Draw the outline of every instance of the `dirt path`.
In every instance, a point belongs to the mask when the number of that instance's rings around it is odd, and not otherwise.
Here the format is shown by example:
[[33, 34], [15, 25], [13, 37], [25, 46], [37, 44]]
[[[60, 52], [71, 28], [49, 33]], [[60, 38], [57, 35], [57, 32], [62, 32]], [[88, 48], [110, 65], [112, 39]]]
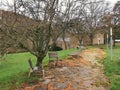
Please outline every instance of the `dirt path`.
[[101, 58], [102, 59], [103, 59], [105, 55], [104, 51], [96, 48], [97, 49], [93, 49], [85, 50], [81, 52], [77, 53], [77, 55], [73, 56], [68, 56], [64, 61], [60, 61], [57, 63], [58, 67], [54, 69], [50, 69], [49, 71], [46, 71], [47, 75], [48, 75], [45, 80], [46, 81], [41, 81], [36, 85], [34, 85], [23, 88], [23, 90], [109, 90], [109, 82], [107, 78], [105, 76], [103, 72], [103, 65], [99, 62], [102, 62]]

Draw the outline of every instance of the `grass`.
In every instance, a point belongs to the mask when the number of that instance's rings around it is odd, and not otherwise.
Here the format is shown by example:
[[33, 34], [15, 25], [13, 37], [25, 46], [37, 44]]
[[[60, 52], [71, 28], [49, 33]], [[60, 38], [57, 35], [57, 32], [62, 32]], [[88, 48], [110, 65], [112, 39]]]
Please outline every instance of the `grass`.
[[106, 54], [106, 56], [104, 60], [104, 69], [105, 75], [109, 78], [110, 82], [110, 90], [120, 90], [120, 45], [117, 45], [114, 47], [113, 48], [112, 60], [111, 61], [110, 51], [110, 47], [109, 45], [108, 49], [106, 45], [99, 45], [101, 46], [96, 45], [94, 46], [88, 46], [88, 48], [100, 48], [104, 50], [105, 50]]
[[[21, 53], [9, 54], [4, 57], [6, 59], [0, 63], [0, 90], [12, 90], [20, 86], [22, 84], [20, 83], [27, 82], [32, 83], [36, 82], [38, 78], [36, 77], [31, 77], [29, 80], [27, 77], [29, 69], [28, 61], [26, 61], [30, 58], [32, 59], [33, 65], [35, 65], [36, 59], [36, 57], [31, 54], [27, 52], [28, 53]], [[63, 50], [58, 52], [58, 55], [60, 59], [63, 58], [64, 58], [69, 54], [76, 51], [76, 49], [72, 49], [68, 50]], [[48, 56], [47, 54], [43, 61], [43, 64], [47, 64], [48, 62]]]
[[107, 51], [106, 58], [104, 60], [105, 70], [105, 74], [109, 77], [110, 81], [110, 90], [119, 90], [120, 88], [120, 45], [115, 46], [117, 47], [113, 47], [113, 52], [112, 59], [111, 61], [110, 54], [110, 50], [109, 49], [105, 49], [106, 53]]
[[[36, 57], [35, 57], [29, 53], [17, 53], [15, 54], [10, 54], [5, 56], [5, 60], [0, 63], [0, 90], [12, 90], [20, 86], [22, 82], [27, 83], [32, 83], [32, 84], [36, 82], [37, 82], [38, 78], [36, 76], [29, 79], [27, 77], [29, 69], [28, 60], [27, 62], [28, 58], [31, 58], [33, 63], [33, 65], [35, 65], [36, 59]], [[93, 48], [98, 47], [104, 49], [106, 53], [107, 53], [105, 58], [104, 60], [105, 72], [106, 76], [110, 79], [110, 90], [119, 90], [120, 86], [120, 45], [117, 45], [117, 46], [113, 48], [113, 60], [110, 60], [110, 49], [103, 45], [104, 46], [97, 46], [87, 47], [89, 48]], [[69, 54], [76, 51], [76, 49], [69, 49], [71, 50], [66, 50], [60, 51], [58, 52], [59, 58], [64, 58]], [[43, 63], [46, 64], [48, 63], [48, 55], [44, 58]]]

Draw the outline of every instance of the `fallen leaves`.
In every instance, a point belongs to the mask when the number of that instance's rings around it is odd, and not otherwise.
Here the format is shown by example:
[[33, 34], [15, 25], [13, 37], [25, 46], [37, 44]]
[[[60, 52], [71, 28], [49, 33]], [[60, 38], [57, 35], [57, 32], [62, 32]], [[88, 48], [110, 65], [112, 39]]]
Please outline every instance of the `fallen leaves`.
[[[70, 55], [66, 58], [63, 60], [61, 60], [57, 61], [57, 65], [56, 67], [52, 69], [48, 69], [46, 72], [46, 75], [50, 75], [45, 77], [50, 80], [49, 83], [45, 84], [42, 83], [42, 82], [35, 85], [28, 87], [26, 87], [22, 90], [97, 90], [96, 88], [97, 85], [101, 87], [102, 85], [104, 90], [108, 90], [106, 89], [104, 89], [105, 84], [108, 87], [106, 83], [108, 82], [107, 79], [104, 79], [105, 77], [101, 72], [99, 69], [100, 68], [94, 69], [92, 67], [92, 63], [90, 62], [99, 61], [96, 59], [103, 59], [105, 55], [105, 52], [103, 50], [96, 48], [94, 49], [85, 50], [79, 53]], [[104, 83], [101, 82], [104, 81]], [[95, 73], [94, 71], [95, 69]]]
[[81, 64], [88, 65], [89, 65], [89, 62], [85, 60], [80, 56], [75, 57], [77, 58], [71, 57], [69, 55], [68, 59], [59, 61], [57, 62], [57, 66], [60, 67], [64, 67], [62, 66], [67, 67], [71, 67], [80, 66]]

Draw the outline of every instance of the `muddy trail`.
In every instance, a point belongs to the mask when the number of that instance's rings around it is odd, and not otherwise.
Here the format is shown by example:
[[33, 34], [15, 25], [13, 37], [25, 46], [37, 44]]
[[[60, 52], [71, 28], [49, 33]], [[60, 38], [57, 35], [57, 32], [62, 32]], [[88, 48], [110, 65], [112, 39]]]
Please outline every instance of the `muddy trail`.
[[33, 85], [29, 85], [21, 87], [19, 90], [109, 90], [109, 81], [105, 75], [103, 69], [104, 67], [102, 63], [105, 56], [105, 52], [103, 50], [96, 48], [94, 49], [90, 49], [84, 50], [80, 52], [76, 52], [70, 55], [63, 60], [62, 61], [58, 61], [57, 66], [56, 68], [53, 68], [46, 70], [46, 75], [45, 80], [40, 80], [37, 84]]

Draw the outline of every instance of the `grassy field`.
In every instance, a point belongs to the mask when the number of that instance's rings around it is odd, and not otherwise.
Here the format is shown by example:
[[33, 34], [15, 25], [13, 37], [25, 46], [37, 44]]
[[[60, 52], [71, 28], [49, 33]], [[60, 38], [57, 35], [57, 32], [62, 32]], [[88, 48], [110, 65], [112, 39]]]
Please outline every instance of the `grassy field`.
[[[36, 77], [28, 79], [27, 77], [29, 70], [28, 59], [31, 58], [33, 63], [33, 65], [35, 65], [36, 59], [36, 57], [35, 57], [29, 53], [17, 53], [15, 54], [9, 54], [4, 57], [6, 59], [1, 61], [0, 62], [0, 90], [12, 90], [17, 87], [19, 87], [22, 82], [33, 82], [37, 81], [38, 78]], [[69, 49], [71, 50], [66, 50], [60, 51], [58, 52], [59, 58], [63, 58], [67, 56], [69, 54], [76, 51], [76, 49]], [[43, 63], [43, 64], [47, 64], [48, 62], [48, 55], [44, 58]]]
[[106, 57], [104, 61], [105, 69], [105, 73], [109, 78], [111, 83], [110, 84], [110, 90], [120, 90], [120, 45], [115, 46], [117, 47], [113, 47], [113, 53], [112, 57], [113, 56], [111, 61], [110, 54], [110, 49], [105, 49], [106, 53], [107, 51]]

